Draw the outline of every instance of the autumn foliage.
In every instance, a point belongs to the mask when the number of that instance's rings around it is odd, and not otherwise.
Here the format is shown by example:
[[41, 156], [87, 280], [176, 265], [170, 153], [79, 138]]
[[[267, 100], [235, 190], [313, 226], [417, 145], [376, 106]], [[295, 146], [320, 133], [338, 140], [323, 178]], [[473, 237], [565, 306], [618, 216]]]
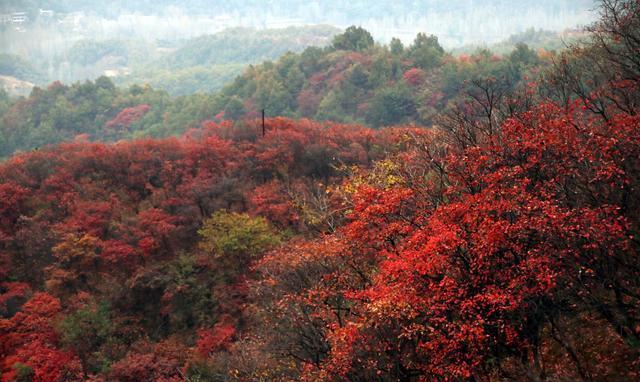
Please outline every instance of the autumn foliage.
[[[246, 275], [250, 263], [281, 240], [274, 227], [296, 233], [310, 230], [293, 197], [313, 192], [346, 175], [338, 170], [340, 166], [367, 166], [391, 143], [362, 127], [278, 119], [269, 119], [269, 136], [260, 139], [259, 124], [209, 123], [180, 139], [144, 140], [111, 144], [75, 142], [15, 156], [0, 166], [2, 209], [0, 224], [3, 269], [0, 299], [2, 318], [3, 379], [10, 381], [22, 374], [37, 381], [106, 376], [109, 380], [141, 380], [147, 378], [181, 378], [173, 366], [167, 366], [164, 356], [182, 370], [191, 350], [198, 359], [226, 349], [242, 325], [238, 317], [247, 301]], [[325, 205], [305, 205], [305, 213]], [[172, 354], [181, 354], [178, 362]]]
[[128, 129], [134, 121], [135, 122], [141, 118], [150, 110], [150, 106], [147, 104], [143, 104], [133, 107], [125, 108], [118, 113], [114, 118], [106, 122], [105, 127], [115, 129]]
[[[631, 380], [637, 376], [637, 326], [637, 242], [634, 235], [638, 222], [634, 206], [637, 195], [638, 176], [628, 169], [638, 168], [638, 146], [639, 118], [625, 117], [604, 124], [581, 114], [579, 123], [562, 109], [545, 104], [515, 120], [505, 122], [499, 142], [442, 157], [448, 172], [439, 174], [437, 165], [427, 179], [413, 177], [403, 165], [406, 183], [391, 187], [362, 186], [355, 193], [353, 213], [339, 235], [360, 256], [375, 256], [377, 272], [369, 273], [362, 289], [348, 285], [340, 291], [348, 306], [346, 318], [329, 320], [327, 338], [331, 351], [308, 378], [337, 380], [354, 378], [391, 380], [414, 377], [453, 380], [487, 377], [487, 373], [519, 379], [535, 373], [582, 379], [613, 377]], [[606, 348], [618, 350], [607, 357], [607, 365], [629, 364], [629, 369], [598, 367], [602, 356], [585, 338]], [[329, 274], [338, 284], [345, 274]]]
[[[515, 87], [501, 76], [475, 77], [433, 128], [399, 127], [372, 130], [360, 126], [269, 117], [263, 137], [259, 120], [207, 122], [178, 138], [133, 140], [109, 144], [78, 141], [15, 155], [0, 165], [0, 368], [3, 381], [494, 381], [632, 381], [640, 378], [640, 264], [638, 260], [640, 219], [640, 72], [634, 54], [638, 48], [638, 4], [633, 1], [604, 1], [601, 21], [593, 26], [591, 42], [566, 53], [538, 81]], [[404, 72], [409, 88], [422, 86], [427, 77], [421, 69]], [[125, 127], [147, 111], [125, 113], [117, 125]], [[368, 41], [359, 30], [351, 30], [356, 48]], [[309, 110], [316, 108], [312, 92], [300, 96]], [[588, 84], [573, 76], [590, 66]], [[367, 61], [364, 53], [351, 52], [350, 60]], [[414, 59], [429, 63], [422, 51], [412, 51]], [[426, 52], [435, 46], [423, 35]]]
[[[351, 178], [341, 187], [348, 206], [347, 221], [333, 235], [302, 244], [296, 243], [264, 258], [256, 267], [265, 279], [258, 284], [258, 296], [267, 301], [267, 311], [276, 317], [270, 328], [276, 332], [265, 347], [295, 361], [296, 367], [283, 368], [281, 380], [371, 381], [492, 380], [634, 380], [638, 378], [639, 301], [638, 264], [640, 121], [637, 115], [638, 71], [623, 53], [638, 48], [627, 23], [638, 26], [636, 3], [606, 2], [605, 13], [616, 18], [594, 28], [594, 45], [567, 60], [591, 59], [581, 56], [600, 50], [598, 60], [610, 60], [606, 72], [599, 72], [599, 86], [585, 99], [570, 78], [558, 78], [555, 71], [549, 74], [554, 86], [567, 86], [573, 97], [560, 100], [538, 96], [538, 104], [516, 112], [508, 106], [515, 94], [504, 96], [495, 79], [470, 84], [469, 101], [440, 128], [426, 132], [402, 131], [406, 148]], [[626, 38], [612, 44], [607, 26]], [[623, 71], [636, 80], [620, 82], [618, 74]]]
[[9, 319], [0, 319], [0, 349], [3, 355], [2, 372], [2, 381], [10, 381], [27, 377], [31, 380], [40, 382], [64, 380], [69, 381], [82, 381], [82, 367], [78, 358], [72, 353], [58, 348], [58, 336], [53, 327], [55, 318], [61, 311], [60, 301], [46, 293], [35, 293], [31, 299], [22, 306], [21, 310]]

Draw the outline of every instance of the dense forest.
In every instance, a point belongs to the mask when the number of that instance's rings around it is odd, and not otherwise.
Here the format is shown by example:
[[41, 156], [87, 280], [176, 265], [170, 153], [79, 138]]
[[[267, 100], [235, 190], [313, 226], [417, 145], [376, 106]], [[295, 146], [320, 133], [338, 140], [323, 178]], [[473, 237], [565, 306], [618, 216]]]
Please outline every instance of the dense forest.
[[349, 27], [345, 33], [334, 38], [333, 44], [325, 49], [309, 48], [302, 53], [286, 55], [276, 62], [253, 67], [221, 91], [222, 103], [228, 105], [242, 101], [242, 111], [251, 116], [263, 108], [270, 114], [347, 122], [365, 123], [376, 127], [407, 123], [431, 125], [434, 116], [456, 103], [461, 93], [466, 93], [466, 88], [485, 78], [495, 78], [502, 86], [501, 92], [506, 95], [525, 83], [528, 76], [534, 76], [551, 56], [544, 51], [535, 52], [525, 44], [517, 44], [514, 50], [502, 58], [485, 49], [455, 57], [445, 54], [436, 37], [418, 34], [413, 43], [406, 47], [396, 38], [387, 46], [376, 45], [371, 35], [360, 27]]
[[[636, 381], [640, 375], [640, 89], [640, 2], [633, 0], [601, 0], [598, 20], [587, 29], [587, 39], [555, 54], [519, 44], [513, 52], [500, 56], [485, 50], [455, 57], [446, 53], [435, 37], [420, 33], [411, 44], [376, 44], [366, 29], [350, 27], [325, 48], [312, 47], [248, 69], [219, 93], [174, 97], [148, 86], [117, 87], [107, 77], [68, 86], [57, 82], [17, 100], [0, 93], [1, 137], [0, 190], [0, 374], [2, 382], [112, 381]], [[259, 110], [266, 109], [269, 118], [261, 122]]]
[[[535, 51], [523, 43], [517, 43], [507, 55], [499, 56], [486, 49], [477, 50], [472, 54], [449, 55], [440, 46], [436, 37], [419, 34], [411, 45], [406, 48], [397, 38], [388, 45], [375, 44], [369, 32], [359, 27], [351, 27], [335, 37], [326, 48], [310, 47], [299, 53], [286, 53], [276, 61], [250, 67], [218, 93], [205, 93], [176, 97], [148, 86], [133, 85], [128, 88], [117, 87], [106, 77], [69, 86], [55, 83], [44, 89], [37, 88], [26, 98], [3, 101], [5, 105], [0, 111], [0, 156], [6, 156], [17, 150], [28, 150], [56, 142], [72, 140], [76, 137], [105, 141], [136, 137], [158, 137], [177, 136], [207, 120], [252, 120], [264, 110], [267, 115], [361, 124], [376, 127], [410, 123], [428, 126], [434, 125], [436, 116], [453, 112], [467, 99], [471, 89], [490, 78], [500, 82], [500, 87], [495, 95], [497, 101], [524, 87], [552, 62], [555, 53], [543, 49]], [[215, 58], [223, 60], [207, 42], [201, 45], [194, 42], [186, 45], [173, 55], [164, 58], [164, 67], [183, 67], [185, 61], [203, 62]], [[199, 39], [221, 41], [218, 36]], [[181, 87], [189, 86], [182, 81]]]

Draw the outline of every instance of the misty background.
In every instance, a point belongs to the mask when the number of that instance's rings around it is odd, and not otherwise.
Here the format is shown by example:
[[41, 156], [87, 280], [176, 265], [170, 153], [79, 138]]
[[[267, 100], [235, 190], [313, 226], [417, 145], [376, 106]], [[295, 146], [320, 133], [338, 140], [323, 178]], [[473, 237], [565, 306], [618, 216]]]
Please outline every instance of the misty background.
[[91, 1], [69, 0], [65, 1], [5, 0], [0, 5], [0, 81], [11, 94], [27, 94], [34, 85], [43, 85], [56, 80], [68, 83], [106, 75], [119, 84], [147, 83], [176, 95], [218, 90], [240, 73], [247, 65], [277, 58], [287, 51], [299, 52], [310, 46], [327, 46], [333, 37], [350, 25], [359, 25], [369, 30], [378, 43], [387, 43], [395, 36], [408, 45], [419, 32], [436, 35], [444, 48], [453, 52], [472, 50], [479, 46], [499, 46], [504, 52], [519, 41], [551, 49], [561, 47], [563, 42], [580, 34], [580, 28], [596, 19], [593, 0], [528, 0], [515, 2], [504, 0], [468, 0], [326, 1], [281, 0], [192, 1]]

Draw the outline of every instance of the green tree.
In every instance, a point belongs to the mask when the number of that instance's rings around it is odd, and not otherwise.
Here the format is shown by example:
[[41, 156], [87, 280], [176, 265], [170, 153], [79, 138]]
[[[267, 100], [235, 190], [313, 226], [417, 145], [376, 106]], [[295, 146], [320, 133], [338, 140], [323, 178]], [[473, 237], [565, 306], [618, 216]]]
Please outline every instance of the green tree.
[[430, 69], [440, 64], [442, 57], [444, 53], [444, 49], [440, 45], [436, 36], [428, 36], [423, 33], [419, 33], [416, 37], [413, 44], [409, 49], [408, 55], [410, 59], [412, 59], [415, 65], [423, 69]]
[[414, 96], [409, 87], [402, 83], [395, 85], [395, 86], [384, 88], [377, 92], [371, 103], [367, 117], [367, 122], [377, 127], [386, 126], [407, 122], [416, 116], [417, 112]]
[[232, 96], [227, 102], [224, 110], [224, 114], [226, 119], [235, 120], [239, 119], [244, 115], [245, 111], [244, 105], [241, 99], [236, 96]]
[[111, 92], [111, 93], [115, 92], [116, 89], [114, 83], [108, 77], [104, 76], [99, 76], [95, 81], [95, 86], [98, 88], [107, 90]]
[[259, 81], [256, 93], [256, 97], [259, 107], [266, 109], [268, 114], [271, 116], [285, 116], [291, 113], [290, 105], [295, 104], [295, 99], [294, 95], [288, 92], [283, 83], [274, 76], [271, 75]]
[[309, 47], [302, 52], [299, 57], [301, 70], [304, 72], [305, 76], [309, 76], [317, 72], [321, 69], [321, 62], [325, 55], [325, 53], [323, 49], [316, 47]]
[[163, 299], [171, 330], [186, 333], [196, 327], [204, 325], [212, 325], [217, 320], [216, 309], [220, 302], [211, 293], [215, 286], [225, 282], [225, 271], [211, 267], [205, 262], [198, 262], [195, 256], [188, 254], [184, 254], [173, 260], [162, 269], [157, 271], [157, 281], [164, 286], [164, 295], [172, 297]]
[[524, 43], [518, 43], [513, 51], [510, 53], [509, 58], [510, 61], [515, 64], [520, 64], [526, 66], [531, 66], [539, 64], [540, 60], [538, 56], [534, 50], [528, 47], [528, 45]]
[[362, 64], [357, 64], [352, 67], [349, 78], [349, 82], [358, 88], [363, 89], [367, 89], [369, 86], [369, 75], [365, 69]]
[[68, 315], [58, 323], [57, 330], [60, 334], [61, 341], [63, 345], [74, 350], [79, 356], [87, 368], [92, 372], [103, 372], [108, 365], [109, 361], [101, 351], [101, 347], [106, 344], [116, 340], [113, 336], [115, 330], [111, 319], [109, 306], [105, 303], [100, 303], [80, 309]]
[[341, 98], [337, 91], [333, 90], [330, 90], [321, 101], [318, 107], [318, 110], [316, 114], [315, 119], [320, 120], [328, 120], [340, 122], [344, 120], [346, 113], [343, 107], [341, 102]]
[[390, 42], [389, 46], [391, 53], [395, 56], [399, 56], [403, 54], [404, 52], [404, 46], [401, 40], [397, 38], [392, 38]]
[[368, 31], [360, 27], [351, 26], [346, 29], [345, 33], [335, 36], [332, 45], [335, 50], [342, 50], [363, 51], [373, 47], [374, 43], [373, 37], [371, 35]]

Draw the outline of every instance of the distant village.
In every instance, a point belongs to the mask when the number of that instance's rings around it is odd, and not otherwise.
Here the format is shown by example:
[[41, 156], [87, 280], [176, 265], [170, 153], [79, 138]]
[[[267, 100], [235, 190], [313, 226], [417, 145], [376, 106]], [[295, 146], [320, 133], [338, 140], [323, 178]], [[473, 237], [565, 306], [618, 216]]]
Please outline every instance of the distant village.
[[[27, 30], [30, 24], [37, 25], [57, 25], [75, 32], [83, 32], [82, 20], [87, 17], [85, 12], [57, 13], [52, 10], [39, 9], [34, 18], [30, 18], [27, 12], [17, 12], [0, 14], [0, 26], [12, 28], [20, 33]], [[250, 27], [260, 29], [276, 29], [309, 24], [303, 18], [287, 18], [271, 15], [265, 15], [261, 18], [246, 17], [236, 18], [228, 14], [223, 14], [210, 17], [197, 16], [199, 22], [206, 20], [209, 30], [214, 33], [232, 27]], [[416, 26], [406, 27], [394, 25], [387, 20], [380, 22], [369, 20], [366, 24], [375, 29], [379, 38], [384, 41], [388, 41], [393, 37], [398, 37], [402, 40], [409, 42], [416, 36]], [[119, 20], [135, 24], [140, 15], [132, 14], [122, 14]], [[454, 40], [458, 44], [461, 36], [453, 35], [440, 35], [443, 39]], [[178, 21], [183, 15], [176, 15], [174, 21]], [[341, 26], [345, 29], [348, 25]]]
[[[9, 27], [19, 31], [26, 31], [29, 25], [46, 24], [51, 25], [51, 24], [70, 27], [77, 32], [81, 31], [83, 19], [88, 16], [83, 11], [67, 13], [61, 13], [46, 9], [39, 9], [35, 16], [31, 16], [26, 12], [16, 12], [0, 14], [0, 27]], [[212, 17], [207, 17], [197, 16], [200, 21], [205, 20], [216, 30], [222, 30], [228, 28], [241, 26], [269, 29], [284, 28], [292, 26], [299, 26], [307, 24], [302, 18], [296, 18], [266, 17], [259, 21], [246, 19], [237, 19], [227, 14], [223, 14]], [[119, 18], [123, 21], [135, 22], [142, 15], [134, 14], [123, 14]], [[177, 20], [186, 15], [175, 15], [175, 19]]]
[[43, 9], [39, 9], [35, 16], [30, 18], [28, 12], [17, 12], [0, 14], [0, 26], [13, 28], [17, 31], [26, 31], [26, 29], [30, 23], [45, 24], [50, 24], [54, 23], [60, 25], [71, 27], [71, 30], [79, 28], [81, 19], [85, 16], [83, 12], [57, 13], [52, 10]]

